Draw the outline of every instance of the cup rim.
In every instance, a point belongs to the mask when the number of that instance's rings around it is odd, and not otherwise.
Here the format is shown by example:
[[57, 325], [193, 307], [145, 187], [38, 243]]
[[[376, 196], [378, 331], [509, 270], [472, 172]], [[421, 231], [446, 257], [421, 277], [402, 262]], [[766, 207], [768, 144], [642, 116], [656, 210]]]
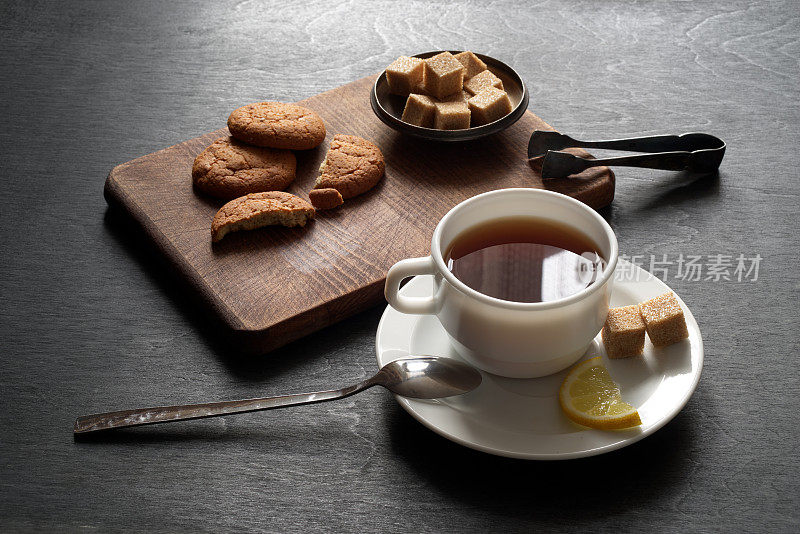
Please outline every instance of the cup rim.
[[[484, 303], [513, 310], [528, 311], [550, 309], [566, 306], [582, 300], [606, 285], [614, 272], [618, 257], [618, 244], [616, 236], [608, 223], [591, 207], [571, 197], [556, 192], [539, 189], [527, 188], [508, 188], [488, 192], [477, 195], [463, 201], [452, 208], [438, 223], [433, 234], [431, 244], [431, 256], [443, 277], [454, 287], [466, 295]], [[610, 254], [605, 267], [599, 279], [582, 290], [568, 297], [552, 301], [529, 303], [510, 301], [490, 296], [473, 289], [462, 282], [447, 268], [442, 254], [441, 239], [443, 229], [454, 215], [486, 197], [521, 193], [536, 196], [540, 195], [555, 198], [589, 214], [604, 230], [610, 244]]]

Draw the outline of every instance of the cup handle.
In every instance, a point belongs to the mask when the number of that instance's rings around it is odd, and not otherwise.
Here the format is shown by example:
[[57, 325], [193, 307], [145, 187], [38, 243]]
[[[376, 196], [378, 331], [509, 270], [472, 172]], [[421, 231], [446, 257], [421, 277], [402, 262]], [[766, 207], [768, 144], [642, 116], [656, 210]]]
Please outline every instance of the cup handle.
[[430, 275], [435, 273], [436, 267], [431, 256], [426, 257], [405, 259], [392, 266], [387, 273], [385, 285], [385, 297], [391, 306], [402, 313], [411, 314], [435, 314], [437, 310], [437, 303], [435, 296], [423, 297], [410, 297], [399, 295], [400, 283], [406, 278], [417, 275]]

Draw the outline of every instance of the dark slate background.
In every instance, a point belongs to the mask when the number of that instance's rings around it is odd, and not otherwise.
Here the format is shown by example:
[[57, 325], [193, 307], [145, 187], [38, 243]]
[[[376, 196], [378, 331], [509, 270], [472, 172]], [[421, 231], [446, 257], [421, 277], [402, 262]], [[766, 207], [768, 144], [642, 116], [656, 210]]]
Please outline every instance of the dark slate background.
[[[383, 531], [731, 531], [797, 531], [800, 518], [797, 343], [798, 339], [798, 144], [800, 23], [794, 2], [361, 2], [3, 2], [0, 12], [0, 104], [3, 120], [0, 261], [0, 530]], [[618, 169], [617, 198], [605, 214], [617, 232], [623, 254], [677, 258], [681, 255], [762, 256], [757, 281], [678, 280], [674, 265], [667, 280], [695, 313], [705, 338], [706, 358], [700, 386], [682, 413], [656, 434], [628, 448], [596, 458], [556, 463], [526, 462], [488, 456], [448, 442], [414, 422], [385, 391], [371, 391], [338, 403], [126, 431], [87, 442], [74, 442], [70, 429], [75, 415], [114, 408], [266, 395], [331, 387], [357, 381], [375, 370], [374, 336], [382, 305], [261, 358], [241, 359], [214, 336], [215, 326], [173, 278], [152, 248], [124, 218], [108, 211], [102, 196], [103, 180], [114, 165], [218, 128], [233, 108], [262, 99], [298, 100], [379, 71], [399, 55], [446, 48], [473, 49], [514, 65], [531, 87], [530, 109], [562, 131], [585, 139], [702, 131], [724, 137], [729, 148], [719, 176], [701, 178], [661, 171]]]

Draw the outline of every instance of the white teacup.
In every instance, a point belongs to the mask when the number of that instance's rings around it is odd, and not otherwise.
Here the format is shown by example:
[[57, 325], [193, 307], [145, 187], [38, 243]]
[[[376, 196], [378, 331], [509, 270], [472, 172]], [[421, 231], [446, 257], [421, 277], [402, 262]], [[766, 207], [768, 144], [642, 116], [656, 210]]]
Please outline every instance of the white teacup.
[[[549, 191], [525, 188], [514, 188], [494, 191], [475, 196], [457, 205], [444, 216], [434, 231], [430, 256], [403, 260], [391, 267], [386, 277], [385, 296], [391, 306], [402, 313], [435, 315], [448, 334], [455, 349], [466, 361], [487, 372], [507, 377], [522, 378], [540, 377], [560, 371], [578, 360], [585, 352], [603, 325], [608, 312], [613, 274], [617, 262], [618, 244], [611, 227], [592, 208], [570, 197]], [[595, 243], [606, 262], [602, 270], [588, 287], [566, 298], [554, 301], [530, 303], [506, 301], [480, 293], [461, 282], [447, 267], [443, 256], [457, 236], [469, 228], [497, 219], [516, 216], [528, 216], [555, 221], [572, 228], [588, 237]], [[401, 280], [416, 275], [434, 275], [434, 293], [428, 297], [408, 297], [398, 293]]]

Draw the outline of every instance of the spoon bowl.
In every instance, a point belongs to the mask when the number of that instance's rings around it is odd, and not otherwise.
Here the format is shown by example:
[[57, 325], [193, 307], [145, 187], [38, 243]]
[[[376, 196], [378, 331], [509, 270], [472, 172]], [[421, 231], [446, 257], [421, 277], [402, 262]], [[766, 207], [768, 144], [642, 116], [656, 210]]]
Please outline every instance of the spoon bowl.
[[442, 398], [466, 393], [478, 387], [482, 379], [480, 372], [468, 365], [457, 360], [445, 358], [431, 357], [419, 357], [399, 359], [385, 365], [376, 376], [380, 380], [379, 384], [396, 394], [404, 397], [421, 399]]

